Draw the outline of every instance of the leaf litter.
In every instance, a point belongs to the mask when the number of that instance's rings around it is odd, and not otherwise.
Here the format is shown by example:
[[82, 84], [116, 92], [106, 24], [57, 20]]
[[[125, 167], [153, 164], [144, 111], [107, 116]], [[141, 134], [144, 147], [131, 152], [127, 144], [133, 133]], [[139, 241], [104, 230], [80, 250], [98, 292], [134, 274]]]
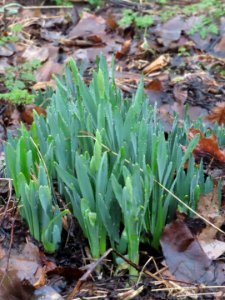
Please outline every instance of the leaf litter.
[[[55, 85], [52, 74], [63, 74], [64, 64], [72, 57], [82, 66], [84, 79], [89, 81], [97, 55], [103, 52], [109, 65], [115, 55], [115, 77], [117, 85], [126, 93], [130, 95], [134, 93], [141, 78], [144, 73], [145, 90], [151, 104], [157, 103], [158, 111], [166, 126], [166, 130], [170, 130], [174, 112], [178, 114], [181, 122], [186, 112], [185, 105], [189, 105], [189, 118], [194, 120], [201, 116], [211, 126], [216, 122], [220, 125], [224, 125], [225, 76], [225, 19], [223, 15], [219, 20], [219, 34], [207, 33], [203, 39], [198, 31], [189, 36], [190, 30], [199, 23], [200, 16], [194, 15], [185, 16], [180, 9], [168, 20], [162, 23], [157, 4], [151, 3], [133, 3], [129, 1], [108, 1], [109, 5], [94, 12], [86, 12], [87, 2], [72, 1], [73, 8], [48, 9], [41, 6], [33, 8], [21, 7], [19, 14], [1, 15], [2, 34], [8, 38], [8, 42], [0, 45], [0, 90], [5, 93], [3, 78], [7, 67], [38, 58], [43, 65], [35, 71], [36, 83], [28, 89], [47, 91], [48, 87], [55, 89]], [[125, 286], [127, 279], [125, 275], [111, 277], [111, 265], [105, 260], [108, 256], [101, 258], [105, 269], [105, 278], [99, 278], [98, 272], [94, 272], [95, 284], [89, 281], [90, 270], [94, 271], [92, 263], [87, 264], [88, 275], [82, 285], [83, 289], [76, 289], [77, 297], [98, 297], [128, 299], [158, 299], [167, 297], [161, 287], [154, 296], [146, 290], [155, 286], [150, 279], [154, 279], [169, 291], [174, 289], [178, 295], [186, 297], [192, 293], [202, 295], [206, 291], [214, 293], [216, 297], [223, 297], [224, 289], [222, 288], [216, 290], [206, 286], [224, 285], [224, 262], [218, 259], [224, 252], [224, 236], [219, 236], [214, 228], [206, 224], [203, 230], [193, 217], [190, 221], [185, 220], [177, 220], [166, 226], [161, 239], [162, 250], [168, 269], [165, 273], [155, 270], [159, 276], [147, 276], [145, 272], [144, 285], [138, 286], [130, 279], [132, 288], [126, 291], [121, 291]], [[22, 232], [12, 232], [12, 226], [3, 227], [0, 251], [1, 261], [0, 267], [1, 279], [6, 279], [5, 286], [10, 287], [9, 277], [18, 282], [18, 290], [27, 290], [44, 286], [48, 281], [55, 290], [43, 291], [44, 295], [52, 293], [58, 298], [57, 288], [65, 297], [67, 287], [75, 286], [84, 273], [82, 267], [88, 254], [86, 243], [78, 232], [81, 245], [74, 240], [79, 239], [70, 232], [70, 226], [75, 226], [73, 221], [67, 221], [66, 240], [60, 256], [46, 258], [24, 228]], [[213, 134], [206, 135], [197, 129], [190, 129], [189, 134], [190, 140], [198, 133], [201, 139], [192, 153], [197, 164], [203, 159], [205, 170], [214, 176], [215, 180], [224, 175], [225, 165], [225, 152]], [[22, 109], [1, 99], [0, 127], [1, 141], [6, 140], [7, 131], [15, 134], [21, 120], [28, 126], [33, 122], [32, 108], [45, 115], [45, 109], [41, 107], [23, 105]], [[224, 223], [224, 196], [221, 201], [221, 209], [218, 209], [218, 199], [217, 190], [215, 187], [212, 194], [202, 195], [197, 208], [199, 214], [220, 228]], [[134, 22], [125, 26], [120, 26], [119, 21], [122, 16], [122, 8], [136, 10], [141, 14], [152, 14], [155, 26], [149, 26], [146, 37]], [[9, 29], [16, 24], [22, 24], [22, 30], [18, 33], [16, 42], [9, 40], [14, 33]], [[1, 220], [10, 224], [15, 209], [11, 206], [8, 214], [1, 214]], [[191, 232], [190, 223], [200, 228], [201, 233]], [[17, 241], [23, 234], [28, 240]], [[14, 237], [13, 243], [10, 247], [10, 236]], [[40, 1], [36, 0], [31, 4], [40, 5]], [[4, 151], [1, 146], [1, 157]], [[7, 276], [3, 273], [7, 270]], [[184, 290], [189, 287], [190, 291]]]

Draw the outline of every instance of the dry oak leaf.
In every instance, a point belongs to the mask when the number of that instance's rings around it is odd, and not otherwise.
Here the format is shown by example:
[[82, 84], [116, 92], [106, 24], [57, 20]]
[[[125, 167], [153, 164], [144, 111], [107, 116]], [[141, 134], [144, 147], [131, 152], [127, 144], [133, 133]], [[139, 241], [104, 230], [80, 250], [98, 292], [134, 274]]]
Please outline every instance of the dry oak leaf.
[[217, 103], [217, 104], [212, 110], [210, 114], [206, 118], [206, 120], [212, 122], [212, 123], [216, 123], [216, 122], [220, 125], [225, 125], [225, 103]]
[[143, 71], [146, 75], [158, 70], [164, 67], [169, 64], [170, 60], [170, 57], [167, 53], [166, 55], [162, 55], [160, 56], [155, 60], [145, 67]]
[[211, 156], [212, 158], [216, 160], [224, 163], [225, 161], [225, 151], [221, 150], [219, 147], [217, 139], [215, 135], [213, 134], [209, 137], [205, 137], [199, 129], [197, 129], [191, 128], [190, 130], [189, 128], [188, 136], [190, 140], [197, 134], [200, 134], [200, 139], [196, 147], [193, 151], [194, 156], [198, 158], [202, 157], [203, 156], [204, 158], [204, 154], [207, 155]]

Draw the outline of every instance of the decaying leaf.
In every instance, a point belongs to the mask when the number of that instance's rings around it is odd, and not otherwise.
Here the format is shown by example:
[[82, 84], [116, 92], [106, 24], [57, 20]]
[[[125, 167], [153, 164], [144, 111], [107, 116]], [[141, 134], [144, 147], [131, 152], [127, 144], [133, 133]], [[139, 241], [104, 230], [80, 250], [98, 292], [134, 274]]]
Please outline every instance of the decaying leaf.
[[117, 51], [115, 55], [116, 58], [119, 59], [128, 53], [131, 45], [131, 41], [133, 40], [129, 39], [125, 41], [122, 46], [120, 51]]
[[50, 80], [50, 81], [43, 82], [39, 82], [33, 85], [33, 87], [32, 87], [35, 91], [40, 90], [46, 90], [46, 88], [50, 88], [54, 89], [56, 88], [56, 84], [54, 80]]
[[151, 81], [146, 83], [145, 86], [145, 90], [152, 91], [158, 91], [158, 92], [162, 91], [162, 85], [160, 80], [159, 79], [155, 79]]
[[112, 13], [108, 13], [106, 18], [106, 22], [107, 28], [108, 30], [112, 30], [112, 31], [116, 29], [118, 26], [118, 24], [116, 20], [115, 16], [112, 15]]
[[31, 105], [33, 106], [28, 106], [24, 109], [26, 110], [21, 111], [20, 116], [21, 120], [25, 123], [30, 125], [31, 123], [32, 125], [33, 119], [33, 110], [35, 110], [36, 111], [38, 115], [39, 115], [43, 114], [42, 115], [46, 116], [46, 112], [42, 107], [38, 106], [35, 106]]
[[29, 241], [24, 247], [18, 254], [18, 250], [14, 249], [11, 252], [9, 263], [8, 260], [7, 254], [1, 259], [0, 264], [0, 274], [5, 272], [8, 262], [8, 277], [14, 279], [16, 278], [21, 281], [25, 279], [29, 281], [29, 282], [33, 284], [39, 280], [41, 275], [42, 275], [43, 269], [40, 262], [39, 252], [38, 247], [33, 244]]
[[189, 131], [188, 135], [189, 139], [192, 139], [196, 134], [200, 134], [200, 139], [196, 147], [193, 152], [194, 155], [196, 159], [200, 159], [206, 157], [207, 157], [218, 162], [220, 162], [225, 163], [225, 151], [220, 149], [218, 143], [216, 136], [212, 134], [210, 137], [205, 137], [199, 129], [190, 128]]
[[155, 60], [145, 67], [143, 71], [146, 75], [158, 70], [166, 66], [170, 61], [170, 56], [166, 54], [160, 56]]
[[217, 103], [217, 105], [213, 108], [211, 112], [206, 118], [206, 120], [211, 121], [209, 122], [216, 123], [216, 122], [220, 125], [225, 125], [225, 103]]
[[[221, 227], [225, 220], [224, 213], [220, 209], [218, 197], [218, 188], [219, 187], [215, 186], [212, 192], [206, 195], [201, 195], [200, 199], [198, 203], [197, 212], [212, 223], [219, 228]], [[213, 227], [206, 223], [206, 226], [199, 235], [198, 238], [199, 241], [204, 250], [210, 258], [215, 259], [217, 258], [225, 252], [225, 243], [216, 239], [217, 229]]]
[[24, 58], [28, 60], [29, 61], [31, 61], [38, 58], [39, 61], [41, 62], [45, 62], [49, 57], [49, 50], [47, 46], [46, 48], [46, 45], [41, 47], [37, 47], [33, 45], [29, 45], [24, 52], [22, 56]]
[[[225, 219], [222, 212], [220, 211], [220, 207], [218, 197], [218, 188], [219, 187], [215, 186], [212, 192], [206, 195], [201, 195], [201, 196], [198, 203], [197, 212], [202, 216], [219, 228], [220, 228], [223, 223]], [[205, 241], [215, 239], [216, 234], [217, 232], [216, 228], [212, 227], [208, 223], [201, 233], [198, 238], [199, 240], [203, 240]]]
[[97, 16], [86, 12], [83, 12], [82, 17], [78, 23], [69, 33], [67, 38], [73, 40], [79, 38], [86, 39], [90, 36], [96, 35], [102, 38], [104, 35], [105, 37], [106, 22], [101, 16]]
[[52, 75], [55, 74], [62, 74], [64, 68], [63, 64], [62, 64], [48, 60], [47, 62], [43, 64], [41, 68], [39, 68], [36, 72], [36, 77], [37, 81], [48, 81], [52, 79]]
[[183, 221], [178, 220], [167, 225], [164, 230], [160, 241], [165, 259], [170, 272], [178, 279], [188, 284], [195, 283], [203, 283], [209, 285], [219, 285], [224, 284], [225, 278], [224, 263], [216, 262], [213, 261], [206, 255], [196, 237], [193, 236], [193, 235], [187, 226]]

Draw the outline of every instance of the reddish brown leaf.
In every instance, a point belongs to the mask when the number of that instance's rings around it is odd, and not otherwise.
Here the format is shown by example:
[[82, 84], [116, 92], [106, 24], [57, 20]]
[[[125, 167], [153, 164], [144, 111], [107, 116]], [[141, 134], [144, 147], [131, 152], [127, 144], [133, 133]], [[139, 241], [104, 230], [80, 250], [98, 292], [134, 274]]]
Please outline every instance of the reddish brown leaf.
[[146, 90], [155, 91], [162, 91], [162, 85], [160, 80], [159, 79], [155, 79], [145, 84], [145, 88]]
[[200, 158], [205, 156], [209, 156], [214, 160], [225, 163], [225, 152], [220, 149], [218, 143], [216, 136], [212, 134], [210, 137], [206, 138], [199, 129], [190, 128], [188, 135], [189, 139], [192, 139], [196, 134], [200, 134], [200, 139], [195, 149], [194, 149], [193, 153], [196, 158]]
[[116, 52], [115, 56], [118, 60], [119, 59], [128, 53], [130, 49], [131, 43], [131, 39], [127, 40], [123, 43], [121, 50]]
[[89, 35], [91, 36], [87, 37], [87, 40], [92, 42], [96, 44], [101, 44], [102, 42], [102, 40], [99, 36], [95, 35]]
[[32, 106], [32, 107], [27, 108], [23, 111], [20, 113], [20, 117], [22, 121], [30, 125], [32, 124], [33, 120], [33, 110], [35, 110], [39, 115], [43, 114], [42, 115], [46, 116], [46, 111], [41, 107], [36, 106]]
[[52, 270], [50, 270], [46, 273], [49, 275], [55, 274], [60, 275], [68, 279], [69, 280], [76, 280], [80, 279], [80, 278], [84, 273], [85, 272], [77, 268], [73, 267], [72, 267], [59, 266]]
[[118, 24], [114, 16], [110, 13], [107, 15], [106, 21], [107, 29], [111, 30], [115, 30], [118, 26]]
[[220, 125], [224, 125], [225, 123], [225, 103], [218, 103], [212, 110], [210, 115], [207, 116], [206, 119], [207, 120], [213, 123], [217, 123], [216, 122]]

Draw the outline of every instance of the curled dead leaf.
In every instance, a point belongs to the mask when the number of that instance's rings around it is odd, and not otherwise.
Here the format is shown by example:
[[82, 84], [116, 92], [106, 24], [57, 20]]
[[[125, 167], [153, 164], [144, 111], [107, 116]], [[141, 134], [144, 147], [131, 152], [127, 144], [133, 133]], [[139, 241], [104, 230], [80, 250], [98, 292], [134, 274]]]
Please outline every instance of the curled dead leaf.
[[127, 40], [123, 43], [123, 44], [120, 51], [117, 51], [115, 55], [116, 58], [119, 59], [128, 53], [130, 49], [131, 43], [131, 39]]
[[112, 15], [112, 13], [108, 13], [106, 20], [107, 29], [108, 29], [113, 31], [114, 30], [118, 27], [118, 24], [116, 20], [115, 16]]
[[209, 137], [205, 137], [199, 129], [190, 128], [189, 131], [188, 135], [189, 139], [192, 139], [196, 134], [200, 134], [200, 139], [196, 147], [193, 151], [194, 156], [198, 159], [203, 158], [205, 157], [203, 156], [209, 157], [214, 160], [225, 163], [225, 151], [220, 149], [218, 144], [217, 137], [213, 134]]
[[206, 117], [206, 120], [212, 122], [212, 123], [216, 123], [216, 122], [220, 125], [225, 125], [225, 103], [218, 103], [212, 110], [210, 114]]
[[20, 117], [23, 122], [29, 125], [31, 125], [34, 119], [33, 116], [33, 110], [35, 110], [36, 111], [38, 115], [39, 115], [43, 114], [42, 115], [46, 116], [46, 112], [42, 107], [34, 106], [30, 106], [32, 107], [24, 108], [26, 109], [20, 112]]
[[143, 71], [146, 75], [153, 72], [158, 70], [164, 67], [169, 64], [170, 60], [170, 56], [166, 54], [167, 55], [162, 55], [160, 56], [155, 60], [145, 67]]

